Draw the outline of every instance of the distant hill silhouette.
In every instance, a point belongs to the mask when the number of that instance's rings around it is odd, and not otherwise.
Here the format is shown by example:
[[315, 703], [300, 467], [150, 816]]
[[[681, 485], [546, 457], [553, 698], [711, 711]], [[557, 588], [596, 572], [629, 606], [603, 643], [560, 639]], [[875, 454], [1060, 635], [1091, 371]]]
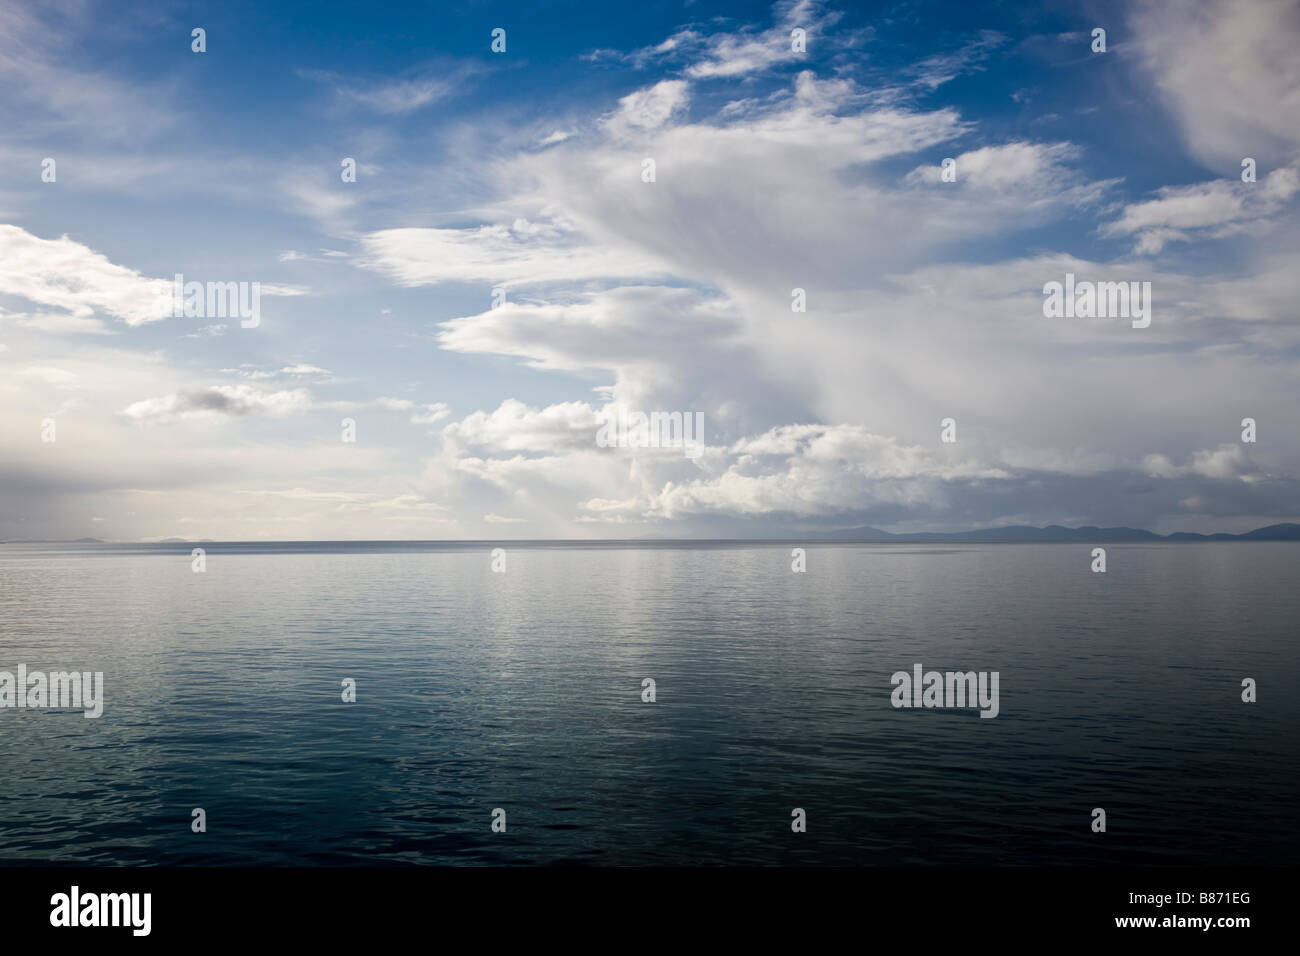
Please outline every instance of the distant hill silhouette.
[[869, 527], [845, 529], [821, 535], [823, 539], [871, 542], [968, 542], [991, 543], [1036, 542], [1213, 541], [1243, 540], [1256, 541], [1300, 541], [1300, 523], [1282, 523], [1260, 528], [1241, 534], [1176, 532], [1168, 535], [1161, 535], [1147, 530], [1123, 527], [1101, 528], [1090, 526], [1071, 528], [1055, 525], [1045, 527], [1015, 526], [959, 532], [929, 532], [896, 534]]

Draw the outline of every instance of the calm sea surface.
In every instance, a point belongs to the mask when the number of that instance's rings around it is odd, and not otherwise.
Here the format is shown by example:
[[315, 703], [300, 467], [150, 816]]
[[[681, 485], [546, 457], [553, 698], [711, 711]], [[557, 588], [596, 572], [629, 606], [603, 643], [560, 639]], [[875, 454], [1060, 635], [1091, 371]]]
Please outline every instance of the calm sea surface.
[[[0, 708], [0, 864], [866, 864], [1294, 864], [1300, 837], [1300, 543], [1109, 544], [1107, 574], [1091, 574], [1088, 545], [807, 545], [807, 574], [791, 573], [790, 546], [673, 544], [507, 547], [506, 573], [492, 573], [489, 545], [207, 545], [207, 572], [192, 573], [189, 546], [0, 545], [0, 669], [103, 671], [104, 715]], [[1000, 716], [981, 720], [975, 710], [895, 710], [890, 703], [892, 672], [927, 669], [1000, 672]], [[1241, 702], [1242, 678], [1258, 680], [1258, 703]], [[1107, 833], [1090, 832], [1092, 808], [1107, 810]], [[191, 810], [206, 810], [207, 833], [191, 833]], [[790, 831], [794, 807], [807, 811], [807, 833]], [[491, 832], [492, 809], [506, 810], [506, 833]], [[642, 703], [642, 678], [656, 680], [657, 701]], [[343, 679], [356, 680], [357, 702], [341, 701]]]

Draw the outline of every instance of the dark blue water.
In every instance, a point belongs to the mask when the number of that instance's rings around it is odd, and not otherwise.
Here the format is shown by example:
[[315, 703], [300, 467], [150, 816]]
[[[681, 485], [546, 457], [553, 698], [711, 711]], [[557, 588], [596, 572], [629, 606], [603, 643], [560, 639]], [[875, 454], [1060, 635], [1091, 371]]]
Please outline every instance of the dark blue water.
[[[0, 667], [104, 672], [104, 716], [89, 721], [76, 712], [0, 709], [0, 863], [231, 864], [1112, 864], [1293, 863], [1299, 850], [1300, 544], [1280, 543], [1110, 545], [1107, 574], [1090, 573], [1089, 547], [1074, 545], [809, 545], [807, 574], [791, 573], [790, 545], [507, 547], [506, 573], [492, 573], [489, 546], [207, 545], [207, 572], [192, 574], [189, 547], [0, 546]], [[919, 662], [927, 669], [1000, 672], [1000, 716], [981, 720], [975, 710], [892, 708], [890, 674]], [[1258, 703], [1241, 702], [1242, 678], [1258, 680]], [[1107, 810], [1107, 833], [1091, 832], [1092, 808]], [[807, 833], [791, 832], [791, 809], [807, 811]], [[194, 807], [207, 811], [207, 833], [190, 832]], [[492, 808], [506, 810], [506, 833], [491, 832]], [[657, 701], [641, 702], [642, 678], [656, 680]], [[342, 679], [356, 679], [357, 702], [341, 701]]]

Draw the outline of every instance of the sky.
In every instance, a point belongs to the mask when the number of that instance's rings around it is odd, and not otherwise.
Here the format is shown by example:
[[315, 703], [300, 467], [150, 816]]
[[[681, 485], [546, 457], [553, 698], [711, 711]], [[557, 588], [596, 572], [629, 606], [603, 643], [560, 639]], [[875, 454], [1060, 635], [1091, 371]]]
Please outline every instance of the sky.
[[[1236, 533], [1300, 516], [1300, 219], [1300, 4], [1280, 0], [1090, 3], [476, 3], [441, 4], [0, 2], [0, 538], [152, 540], [786, 537], [869, 525], [897, 532], [1056, 524]], [[1047, 316], [1044, 286], [1077, 280], [1150, 283], [1149, 326], [1122, 317]], [[618, 411], [702, 415], [704, 444], [694, 451], [599, 440], [600, 424]], [[258, 284], [258, 320], [160, 309], [157, 290], [180, 274], [185, 282]]]

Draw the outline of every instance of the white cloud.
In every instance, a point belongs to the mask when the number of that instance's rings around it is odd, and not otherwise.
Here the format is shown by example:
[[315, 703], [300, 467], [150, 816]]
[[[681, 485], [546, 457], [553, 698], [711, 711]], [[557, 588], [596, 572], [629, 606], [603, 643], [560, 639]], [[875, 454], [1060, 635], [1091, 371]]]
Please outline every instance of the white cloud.
[[1136, 236], [1138, 254], [1157, 253], [1170, 241], [1189, 241], [1200, 238], [1221, 238], [1249, 230], [1256, 231], [1291, 202], [1300, 190], [1300, 166], [1293, 165], [1271, 171], [1256, 183], [1243, 183], [1240, 179], [1218, 180], [1182, 187], [1164, 187], [1158, 190], [1156, 199], [1131, 204], [1125, 207], [1120, 219], [1102, 226], [1101, 233], [1108, 236]]
[[[152, 279], [137, 271], [111, 262], [106, 256], [66, 236], [47, 241], [14, 225], [0, 224], [0, 294], [17, 296], [38, 305], [63, 309], [64, 313], [34, 313], [8, 314], [0, 309], [0, 319], [11, 319], [17, 324], [47, 332], [103, 334], [111, 330], [97, 317], [104, 314], [121, 320], [128, 326], [137, 326], [169, 318], [168, 311], [159, 309], [159, 296], [170, 293], [173, 279]], [[286, 297], [309, 294], [304, 287], [274, 283], [260, 283], [260, 295]]]
[[566, 450], [594, 450], [597, 428], [596, 409], [586, 403], [578, 402], [559, 403], [539, 410], [513, 399], [507, 399], [493, 412], [476, 411], [460, 421], [446, 426], [442, 432], [444, 442], [457, 452], [464, 451], [489, 456], [522, 452], [537, 452], [551, 454]]
[[[731, 32], [702, 33], [694, 29], [683, 30], [663, 42], [636, 55], [633, 60], [643, 63], [661, 57], [691, 56], [695, 59], [686, 69], [687, 76], [697, 80], [735, 78], [765, 71], [781, 65], [806, 61], [809, 50], [818, 54], [820, 45], [830, 50], [853, 44], [857, 37], [852, 33], [837, 33], [831, 30], [841, 20], [841, 14], [835, 11], [822, 12], [822, 5], [814, 0], [793, 0], [776, 5], [776, 22], [772, 27], [761, 30], [743, 27]], [[805, 53], [794, 51], [791, 33], [797, 27], [806, 32]]]
[[488, 225], [472, 228], [431, 228], [409, 227], [376, 231], [361, 237], [362, 253], [357, 264], [388, 276], [402, 285], [413, 286], [451, 282], [491, 282], [506, 286], [615, 277], [664, 275], [664, 266], [649, 256], [595, 246], [563, 225], [533, 223], [519, 218], [510, 225]]
[[410, 423], [423, 425], [434, 424], [450, 416], [450, 408], [443, 402], [424, 404], [407, 399], [381, 397], [367, 401], [337, 401], [328, 403], [328, 407], [347, 412], [353, 412], [371, 409], [386, 411], [411, 412]]
[[1174, 5], [1147, 1], [1129, 7], [1132, 31], [1141, 64], [1152, 79], [1157, 93], [1171, 110], [1194, 154], [1208, 166], [1235, 176], [1241, 159], [1249, 155], [1265, 165], [1288, 165], [1300, 155], [1300, 60], [1294, 54], [1300, 46], [1300, 6], [1292, 0], [1256, 0], [1247, 4], [1228, 0], [1190, 0]]
[[90, 319], [97, 313], [107, 314], [134, 326], [157, 320], [161, 317], [155, 307], [158, 280], [151, 279], [134, 270], [112, 263], [105, 256], [66, 236], [51, 240], [41, 239], [16, 226], [0, 224], [0, 294], [14, 295], [38, 304], [63, 309], [71, 319]]
[[[1063, 185], [1073, 185], [1080, 179], [1080, 175], [1067, 164], [1078, 156], [1079, 149], [1068, 143], [1040, 144], [1019, 141], [1010, 143], [984, 147], [959, 154], [955, 157], [956, 184], [965, 184], [991, 190], [1014, 190], [1022, 195], [1027, 191], [1050, 193], [1059, 192]], [[908, 181], [914, 183], [940, 184], [942, 168], [938, 162], [918, 167], [908, 177]]]
[[651, 87], [636, 91], [619, 100], [619, 108], [606, 119], [606, 127], [616, 135], [625, 135], [631, 132], [648, 132], [662, 127], [672, 116], [685, 108], [689, 99], [688, 84], [680, 80], [664, 80]]
[[381, 397], [371, 404], [375, 407], [385, 410], [404, 411], [413, 412], [409, 421], [413, 424], [434, 424], [450, 416], [450, 408], [444, 403], [422, 404], [403, 399], [385, 398]]
[[123, 410], [123, 414], [134, 421], [143, 424], [163, 424], [182, 420], [219, 421], [252, 415], [281, 416], [311, 408], [311, 394], [305, 389], [264, 391], [249, 385], [215, 385], [202, 390], [173, 393], [132, 403]]
[[294, 378], [312, 377], [319, 378], [331, 376], [330, 370], [305, 363], [300, 363], [275, 369], [261, 369], [251, 364], [246, 363], [238, 368], [224, 368], [219, 370], [224, 374], [234, 375], [253, 380], [265, 380], [278, 378], [286, 376]]

